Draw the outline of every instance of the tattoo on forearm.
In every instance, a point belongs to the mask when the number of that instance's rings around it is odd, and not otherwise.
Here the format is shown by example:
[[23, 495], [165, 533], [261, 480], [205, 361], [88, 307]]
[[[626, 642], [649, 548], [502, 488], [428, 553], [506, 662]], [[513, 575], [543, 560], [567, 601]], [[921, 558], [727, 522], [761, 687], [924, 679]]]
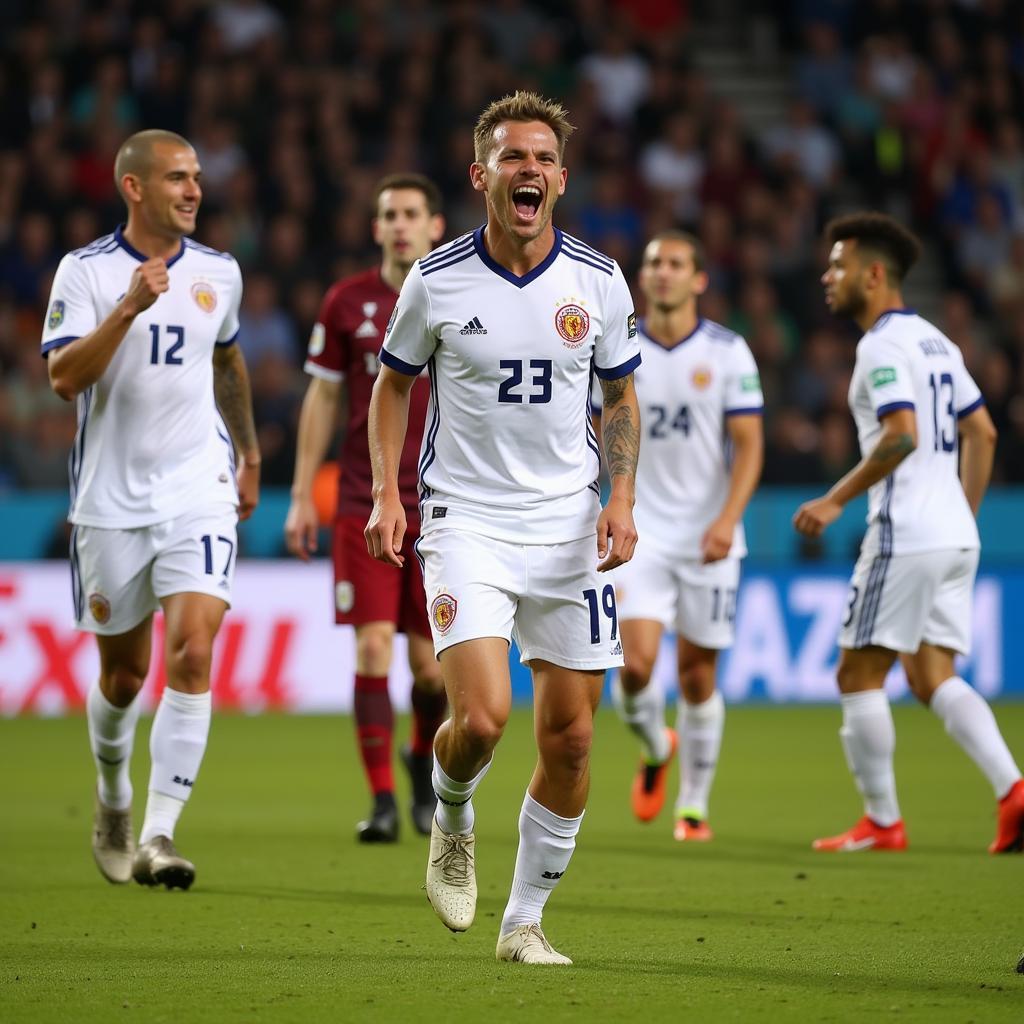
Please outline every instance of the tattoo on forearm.
[[602, 432], [609, 477], [613, 479], [620, 476], [635, 478], [640, 444], [640, 432], [638, 420], [634, 416], [635, 403], [621, 404], [631, 388], [632, 374], [618, 379], [601, 381], [604, 406], [602, 416]]
[[871, 460], [877, 462], [888, 462], [894, 459], [901, 459], [914, 450], [914, 441], [910, 434], [903, 433], [888, 439], [882, 439], [870, 455]]
[[216, 402], [236, 445], [240, 451], [249, 451], [257, 448], [257, 437], [253, 416], [250, 384], [244, 361], [236, 346], [232, 346], [230, 354], [214, 361], [214, 386]]
[[604, 407], [607, 411], [618, 404], [623, 398], [626, 393], [628, 384], [631, 379], [631, 374], [614, 380], [601, 380]]

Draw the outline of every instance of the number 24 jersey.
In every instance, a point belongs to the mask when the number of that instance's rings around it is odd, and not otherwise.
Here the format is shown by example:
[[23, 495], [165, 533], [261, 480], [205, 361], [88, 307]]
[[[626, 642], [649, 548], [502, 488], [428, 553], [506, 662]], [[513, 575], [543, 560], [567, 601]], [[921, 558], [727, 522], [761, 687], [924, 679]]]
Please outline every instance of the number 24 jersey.
[[520, 278], [490, 258], [481, 227], [418, 261], [406, 279], [379, 358], [385, 365], [405, 374], [417, 374], [427, 365], [432, 393], [419, 463], [422, 532], [446, 525], [521, 544], [549, 544], [581, 538], [593, 532], [599, 510], [599, 449], [589, 420], [591, 371], [612, 381], [631, 373], [641, 361], [630, 291], [616, 262], [556, 229], [552, 250], [538, 266]]

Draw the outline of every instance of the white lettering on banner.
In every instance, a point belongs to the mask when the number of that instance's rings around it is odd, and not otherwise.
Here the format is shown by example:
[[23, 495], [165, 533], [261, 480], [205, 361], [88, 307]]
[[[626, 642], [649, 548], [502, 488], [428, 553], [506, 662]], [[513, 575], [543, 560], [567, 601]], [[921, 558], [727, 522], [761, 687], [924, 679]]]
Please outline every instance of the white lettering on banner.
[[836, 693], [835, 668], [837, 660], [836, 640], [839, 626], [848, 607], [849, 583], [841, 579], [804, 577], [793, 580], [788, 590], [788, 602], [791, 613], [800, 617], [811, 616], [810, 625], [798, 649], [793, 671], [793, 699], [819, 701], [834, 699]]
[[793, 684], [790, 660], [790, 645], [776, 584], [765, 578], [750, 578], [741, 588], [737, 608], [736, 635], [743, 640], [734, 647], [721, 669], [720, 686], [726, 700], [739, 701], [748, 698], [755, 680], [762, 681], [768, 697], [773, 700], [791, 699]]

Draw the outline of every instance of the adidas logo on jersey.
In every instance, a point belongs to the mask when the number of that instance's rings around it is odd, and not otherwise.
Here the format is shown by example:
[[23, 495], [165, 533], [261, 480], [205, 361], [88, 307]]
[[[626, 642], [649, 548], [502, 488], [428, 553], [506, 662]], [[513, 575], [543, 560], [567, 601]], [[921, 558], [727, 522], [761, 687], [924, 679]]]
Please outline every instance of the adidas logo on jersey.
[[483, 327], [479, 317], [474, 317], [459, 331], [460, 335], [484, 335], [488, 333], [487, 329]]

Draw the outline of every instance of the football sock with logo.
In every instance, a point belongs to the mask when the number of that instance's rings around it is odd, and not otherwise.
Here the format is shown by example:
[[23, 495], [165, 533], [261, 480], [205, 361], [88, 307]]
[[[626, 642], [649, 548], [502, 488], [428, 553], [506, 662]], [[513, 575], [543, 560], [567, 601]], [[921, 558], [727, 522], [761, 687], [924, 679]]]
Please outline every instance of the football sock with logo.
[[725, 718], [725, 703], [717, 689], [708, 700], [694, 705], [680, 699], [677, 714], [677, 728], [679, 739], [679, 756], [680, 788], [676, 808], [677, 814], [703, 819], [707, 817], [709, 796], [719, 757]]
[[944, 722], [946, 730], [982, 771], [993, 787], [997, 798], [1002, 798], [1022, 775], [1002, 736], [991, 709], [983, 697], [961, 678], [953, 676], [936, 687], [931, 699], [930, 708]]
[[900, 820], [901, 816], [897, 800], [893, 764], [895, 744], [895, 731], [888, 698], [882, 688], [841, 695], [843, 718], [840, 736], [849, 767], [864, 798], [865, 813], [879, 826], [888, 827]]
[[139, 843], [145, 843], [157, 835], [165, 835], [172, 839], [177, 820], [192, 791], [206, 749], [211, 717], [211, 693], [190, 694], [166, 688], [154, 719], [150, 740], [150, 747], [152, 763], [146, 812]]
[[623, 688], [617, 672], [612, 683], [613, 703], [620, 718], [640, 740], [643, 759], [653, 765], [664, 763], [671, 751], [670, 741], [666, 733], [664, 707], [664, 693], [656, 681], [651, 680], [643, 690], [634, 694], [627, 693]]
[[91, 686], [86, 699], [87, 721], [91, 748], [98, 772], [98, 787], [99, 797], [103, 804], [117, 810], [125, 810], [131, 806], [133, 790], [130, 778], [130, 763], [140, 706], [138, 696], [125, 708], [116, 707], [107, 700], [96, 681]]
[[575, 847], [575, 840], [584, 815], [572, 818], [561, 817], [539, 803], [527, 792], [519, 819], [520, 838], [510, 896], [501, 922], [500, 935], [504, 935], [521, 925], [541, 922], [544, 906], [552, 891], [566, 870]]
[[394, 715], [388, 691], [388, 680], [386, 676], [375, 677], [356, 673], [355, 677], [354, 716], [360, 755], [373, 795], [395, 792], [392, 762], [392, 740], [394, 724]]
[[412, 723], [411, 740], [411, 749], [413, 754], [421, 756], [431, 755], [433, 750], [433, 740], [437, 729], [444, 720], [447, 712], [447, 697], [443, 689], [433, 693], [414, 684], [411, 690]]
[[492, 761], [488, 761], [475, 777], [465, 782], [454, 780], [447, 775], [439, 763], [435, 753], [433, 764], [432, 777], [433, 789], [438, 798], [435, 818], [441, 831], [447, 834], [467, 834], [473, 831], [475, 815], [471, 797], [489, 769]]

